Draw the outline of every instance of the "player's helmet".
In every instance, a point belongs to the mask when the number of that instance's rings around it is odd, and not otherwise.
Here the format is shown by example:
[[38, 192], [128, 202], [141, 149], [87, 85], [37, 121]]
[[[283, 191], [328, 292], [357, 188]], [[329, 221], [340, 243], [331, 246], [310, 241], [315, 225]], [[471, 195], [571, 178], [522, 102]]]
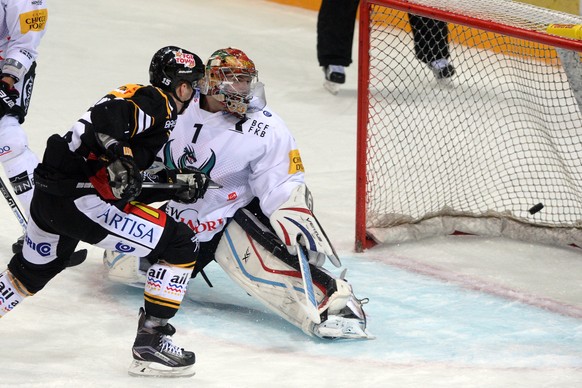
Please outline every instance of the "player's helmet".
[[191, 52], [175, 46], [168, 46], [162, 48], [155, 53], [151, 61], [149, 72], [151, 84], [165, 91], [173, 93], [181, 82], [186, 82], [191, 84], [196, 89], [198, 81], [204, 76], [204, 65], [201, 59], [195, 54]]
[[202, 93], [212, 97], [223, 103], [225, 112], [226, 111], [240, 117], [244, 116], [246, 113], [258, 80], [258, 73], [252, 60], [242, 51], [238, 49], [229, 47], [215, 51], [207, 61], [205, 71], [205, 77], [202, 83]]

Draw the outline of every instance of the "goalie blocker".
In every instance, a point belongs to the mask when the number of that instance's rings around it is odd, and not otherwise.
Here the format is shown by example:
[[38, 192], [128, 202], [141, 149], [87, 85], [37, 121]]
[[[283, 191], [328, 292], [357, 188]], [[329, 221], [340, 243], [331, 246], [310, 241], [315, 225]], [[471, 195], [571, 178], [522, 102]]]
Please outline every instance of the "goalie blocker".
[[[313, 280], [313, 287], [321, 323], [313, 322], [308, 313], [298, 257], [290, 253], [268, 224], [266, 217], [261, 214], [255, 214], [244, 208], [237, 211], [232, 219], [226, 227], [215, 252], [215, 259], [232, 280], [242, 287], [246, 292], [260, 301], [272, 311], [297, 327], [307, 334], [329, 339], [344, 338], [358, 339], [373, 338], [366, 330], [366, 318], [362, 305], [368, 299], [360, 300], [355, 297], [350, 284], [342, 276], [337, 277], [321, 267], [309, 265]], [[109, 280], [142, 287], [149, 262], [142, 260], [142, 269], [139, 258], [118, 252], [106, 251], [104, 255], [104, 263], [109, 270], [108, 274]]]

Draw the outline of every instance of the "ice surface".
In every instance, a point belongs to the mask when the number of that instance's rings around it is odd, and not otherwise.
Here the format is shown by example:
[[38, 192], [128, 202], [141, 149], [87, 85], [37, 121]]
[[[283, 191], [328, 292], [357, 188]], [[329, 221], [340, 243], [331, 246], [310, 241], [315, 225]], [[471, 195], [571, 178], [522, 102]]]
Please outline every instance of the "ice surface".
[[[242, 48], [256, 62], [271, 107], [285, 119], [299, 143], [317, 213], [340, 254], [358, 297], [368, 297], [369, 330], [378, 337], [371, 341], [327, 341], [310, 338], [251, 299], [213, 264], [207, 269], [214, 288], [193, 281], [182, 309], [172, 322], [178, 329], [174, 342], [197, 353], [197, 374], [193, 378], [169, 380], [134, 378], [127, 375], [142, 295], [138, 289], [112, 284], [102, 278], [101, 250], [89, 247], [89, 258], [82, 266], [65, 270], [38, 294], [26, 300], [0, 323], [0, 387], [136, 387], [140, 386], [213, 387], [571, 387], [582, 386], [582, 254], [575, 248], [556, 248], [501, 239], [466, 237], [444, 237], [372, 249], [363, 254], [353, 253], [355, 184], [356, 64], [347, 69], [347, 83], [336, 97], [323, 89], [323, 73], [317, 65], [315, 49], [316, 13], [259, 0], [166, 1], [104, 0], [94, 2], [50, 0], [49, 29], [41, 48], [35, 92], [26, 125], [32, 149], [41, 156], [48, 135], [65, 132], [90, 105], [114, 87], [130, 82], [148, 83], [147, 69], [152, 53], [169, 43], [187, 48], [205, 58], [217, 48], [232, 46]], [[21, 231], [7, 205], [1, 205], [0, 242], [0, 264], [9, 262], [11, 245]]]

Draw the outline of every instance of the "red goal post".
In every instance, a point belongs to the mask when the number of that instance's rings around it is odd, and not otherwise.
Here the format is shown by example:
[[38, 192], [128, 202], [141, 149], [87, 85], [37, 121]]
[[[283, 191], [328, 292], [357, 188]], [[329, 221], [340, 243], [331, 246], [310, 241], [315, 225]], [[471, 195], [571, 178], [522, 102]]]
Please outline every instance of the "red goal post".
[[[582, 27], [581, 17], [509, 0], [476, 0], [454, 1], [424, 0], [360, 0], [357, 143], [356, 252], [378, 243], [388, 243], [457, 232], [484, 235], [501, 235], [550, 243], [582, 245], [582, 66], [580, 62]], [[435, 81], [427, 67], [415, 59], [406, 12], [448, 22], [451, 57], [457, 73], [448, 84]]]

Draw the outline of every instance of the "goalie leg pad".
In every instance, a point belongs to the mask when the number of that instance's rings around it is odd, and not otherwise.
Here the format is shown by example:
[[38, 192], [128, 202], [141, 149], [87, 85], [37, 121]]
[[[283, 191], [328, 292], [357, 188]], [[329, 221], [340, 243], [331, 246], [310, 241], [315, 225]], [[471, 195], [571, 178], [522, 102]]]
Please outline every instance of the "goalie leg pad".
[[[333, 277], [330, 273], [322, 269], [316, 269], [317, 273], [314, 273], [314, 293], [323, 321], [319, 326], [312, 322], [306, 310], [303, 284], [297, 257], [290, 256], [286, 250], [281, 248], [282, 244], [272, 232], [247, 210], [241, 209], [227, 226], [216, 251], [215, 258], [218, 263], [229, 276], [250, 295], [261, 302], [272, 311], [297, 327], [301, 328], [307, 335], [316, 335], [322, 338], [370, 338], [365, 331], [366, 322], [360, 301], [353, 295], [351, 286], [343, 279]], [[291, 263], [289, 259], [294, 259], [295, 263]], [[270, 237], [271, 243], [266, 242]]]
[[[139, 257], [123, 253], [110, 250], [105, 250], [103, 256], [103, 263], [107, 272], [108, 279], [114, 282], [130, 285], [136, 287], [143, 288], [146, 281], [146, 272], [147, 268], [140, 268], [140, 264], [142, 261]], [[147, 260], [143, 260], [144, 263], [149, 264]]]
[[297, 254], [295, 245], [298, 242], [306, 248], [310, 263], [321, 267], [325, 262], [326, 257], [329, 258], [333, 265], [337, 267], [341, 267], [341, 263], [330, 241], [312, 211], [312, 201], [311, 194], [304, 183], [293, 190], [289, 199], [278, 209], [274, 211], [270, 218], [270, 224], [277, 235], [286, 246], [290, 253], [295, 255]]
[[[309, 334], [310, 321], [302, 305], [304, 299], [301, 295], [304, 291], [300, 271], [280, 260], [256, 241], [236, 222], [230, 222], [225, 231], [215, 253], [215, 259], [232, 280], [240, 286], [249, 294], [261, 302], [272, 311]], [[326, 296], [325, 287], [316, 285], [314, 289], [317, 302], [322, 302]]]

